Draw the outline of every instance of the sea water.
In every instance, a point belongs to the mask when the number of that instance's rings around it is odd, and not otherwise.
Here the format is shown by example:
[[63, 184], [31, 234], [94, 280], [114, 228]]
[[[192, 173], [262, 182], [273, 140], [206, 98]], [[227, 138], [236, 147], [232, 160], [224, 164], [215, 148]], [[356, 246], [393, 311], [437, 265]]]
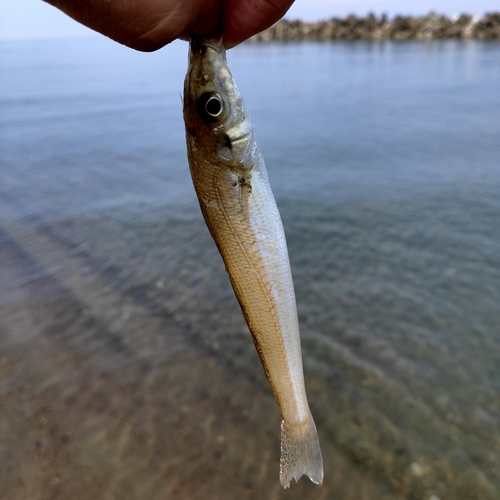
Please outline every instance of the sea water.
[[320, 489], [304, 479], [285, 494], [278, 483], [279, 415], [220, 258], [202, 220], [191, 183], [186, 158], [181, 98], [188, 46], [180, 41], [150, 55], [99, 38], [0, 42], [0, 477], [7, 498], [234, 499], [248, 498], [437, 499], [496, 499], [500, 484], [500, 44], [467, 41], [244, 44], [228, 52], [228, 60], [253, 121], [285, 227], [297, 297], [307, 388], [325, 457], [325, 483]]

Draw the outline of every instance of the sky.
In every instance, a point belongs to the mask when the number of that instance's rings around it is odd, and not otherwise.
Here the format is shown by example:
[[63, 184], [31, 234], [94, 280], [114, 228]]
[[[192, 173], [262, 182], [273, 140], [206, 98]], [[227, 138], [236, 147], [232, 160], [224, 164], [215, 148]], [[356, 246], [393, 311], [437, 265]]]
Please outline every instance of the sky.
[[[285, 17], [310, 21], [339, 17], [344, 17], [351, 13], [358, 15], [365, 15], [370, 12], [378, 14], [386, 13], [391, 17], [398, 14], [411, 15], [422, 15], [432, 11], [450, 16], [462, 12], [482, 16], [485, 12], [500, 11], [500, 2], [496, 0], [322, 0], [297, 0]], [[0, 0], [0, 39], [23, 38], [41, 38], [91, 36], [97, 36], [89, 29], [77, 23], [53, 7], [40, 0]]]

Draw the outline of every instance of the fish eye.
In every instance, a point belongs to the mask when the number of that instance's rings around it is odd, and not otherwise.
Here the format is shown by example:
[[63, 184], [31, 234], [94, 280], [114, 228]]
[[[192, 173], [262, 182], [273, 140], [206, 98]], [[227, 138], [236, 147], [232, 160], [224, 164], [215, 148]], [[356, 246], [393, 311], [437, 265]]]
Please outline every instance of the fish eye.
[[224, 111], [224, 102], [220, 95], [216, 93], [210, 92], [202, 94], [198, 101], [198, 110], [200, 115], [203, 120], [209, 122], [213, 123], [219, 121], [223, 117]]

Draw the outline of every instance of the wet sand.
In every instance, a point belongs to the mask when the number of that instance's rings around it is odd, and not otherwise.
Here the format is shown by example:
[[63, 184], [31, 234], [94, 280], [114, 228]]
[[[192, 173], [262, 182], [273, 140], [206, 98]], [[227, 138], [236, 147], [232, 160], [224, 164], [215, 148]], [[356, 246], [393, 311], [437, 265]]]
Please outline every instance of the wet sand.
[[[325, 460], [325, 484], [319, 488], [304, 479], [285, 493], [278, 482], [279, 452], [279, 414], [221, 263], [201, 220], [191, 215], [145, 226], [139, 214], [126, 220], [77, 218], [52, 225], [35, 216], [18, 218], [12, 205], [2, 204], [1, 281], [2, 285], [0, 366], [2, 371], [1, 420], [4, 499], [177, 498], [181, 499], [296, 498], [388, 499], [417, 498], [440, 487], [453, 488], [444, 498], [494, 498], [494, 488], [481, 470], [496, 470], [496, 454], [473, 466], [467, 459], [458, 470], [452, 455], [463, 447], [460, 425], [448, 422], [404, 384], [365, 358], [355, 355], [362, 338], [352, 337], [351, 348], [323, 335], [312, 327], [313, 318], [306, 320], [303, 337], [306, 378], [313, 413], [316, 417]], [[495, 430], [495, 424], [479, 414], [479, 424], [471, 441], [487, 439]], [[443, 456], [438, 449], [449, 450], [455, 439], [458, 449]], [[94, 241], [89, 241], [87, 231], [94, 231]]]
[[[1, 302], [2, 437], [1, 450], [3, 496], [10, 499], [165, 498], [330, 498], [333, 494], [348, 498], [374, 498], [372, 494], [385, 488], [362, 479], [328, 443], [323, 444], [328, 475], [324, 486], [319, 489], [304, 479], [285, 494], [278, 482], [279, 452], [279, 414], [264, 377], [250, 337], [207, 234], [200, 221], [172, 224], [167, 236], [178, 243], [165, 250], [172, 262], [159, 279], [144, 276], [140, 281], [117, 262], [97, 262], [81, 242], [69, 241], [39, 220], [23, 221], [13, 220], [16, 212], [2, 205]], [[200, 245], [216, 270], [206, 270], [197, 258]]]

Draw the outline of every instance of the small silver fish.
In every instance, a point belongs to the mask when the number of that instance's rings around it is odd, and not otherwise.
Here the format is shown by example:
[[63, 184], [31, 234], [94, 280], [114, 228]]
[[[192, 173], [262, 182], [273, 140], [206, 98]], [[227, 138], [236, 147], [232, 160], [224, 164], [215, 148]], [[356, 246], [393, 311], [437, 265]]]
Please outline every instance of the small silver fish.
[[264, 161], [258, 147], [249, 117], [227, 64], [222, 40], [193, 37], [190, 42], [189, 64], [184, 89], [184, 116], [189, 164], [194, 185], [206, 223], [223, 259], [233, 287], [281, 413], [281, 443], [280, 482], [286, 489], [293, 477], [296, 481], [305, 473], [314, 483], [321, 484], [323, 479], [323, 463], [316, 429], [307, 400], [304, 383], [299, 330], [294, 291], [285, 237], [280, 216], [269, 183]]

